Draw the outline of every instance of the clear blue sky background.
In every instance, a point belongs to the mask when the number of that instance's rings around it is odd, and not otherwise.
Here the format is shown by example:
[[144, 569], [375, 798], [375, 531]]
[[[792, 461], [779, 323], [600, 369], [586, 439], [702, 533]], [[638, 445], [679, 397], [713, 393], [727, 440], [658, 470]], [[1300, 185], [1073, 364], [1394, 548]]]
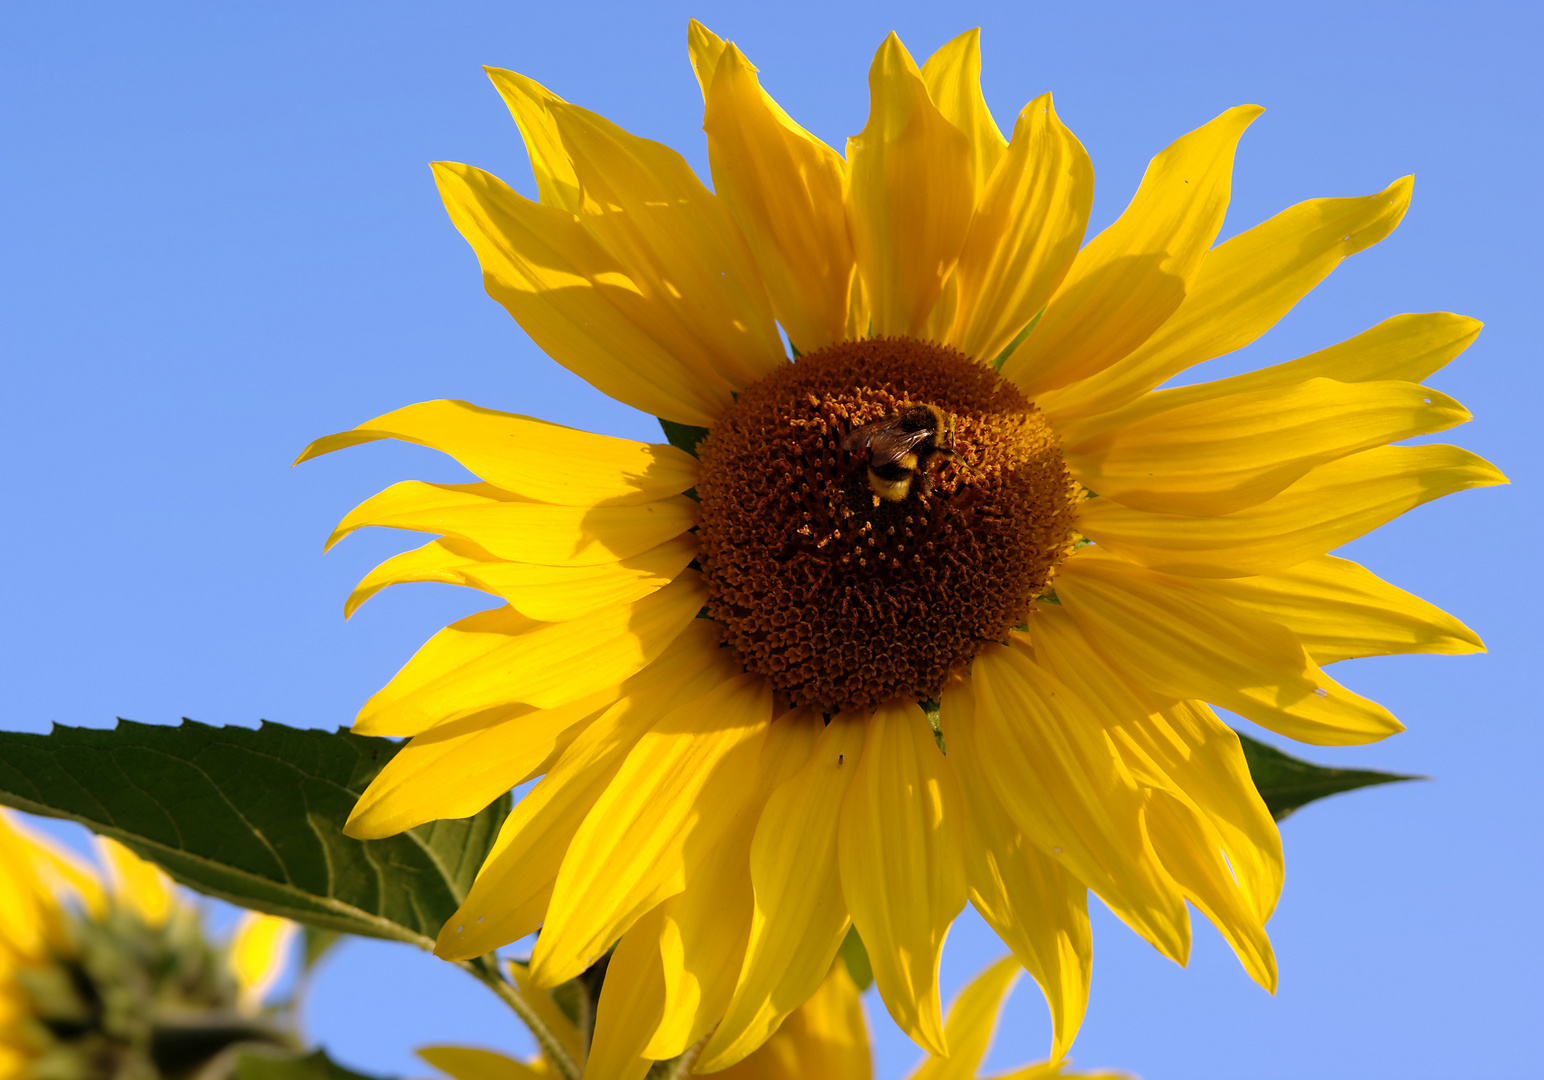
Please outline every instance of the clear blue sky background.
[[[1394, 708], [1410, 731], [1375, 747], [1310, 752], [1314, 759], [1429, 774], [1434, 781], [1357, 793], [1314, 806], [1283, 824], [1289, 878], [1272, 930], [1283, 972], [1276, 999], [1253, 987], [1212, 929], [1199, 924], [1189, 970], [1176, 968], [1099, 910], [1092, 1010], [1074, 1056], [1087, 1065], [1124, 1065], [1150, 1079], [1525, 1076], [1539, 1068], [1541, 867], [1538, 721], [1540, 155], [1539, 8], [1529, 4], [867, 3], [311, 3], [9, 4], [0, 20], [0, 304], [3, 308], [5, 501], [1, 726], [107, 725], [115, 715], [151, 722], [342, 724], [434, 628], [486, 602], [441, 586], [406, 586], [374, 600], [348, 625], [339, 610], [350, 585], [381, 557], [415, 543], [404, 535], [360, 535], [323, 560], [320, 542], [347, 508], [396, 479], [462, 479], [455, 465], [419, 448], [380, 444], [288, 469], [306, 441], [410, 402], [451, 396], [611, 433], [657, 439], [652, 420], [604, 398], [544, 358], [482, 290], [473, 257], [440, 210], [426, 163], [440, 157], [479, 164], [532, 191], [517, 133], [478, 65], [505, 65], [680, 151], [707, 176], [699, 95], [684, 53], [689, 14], [740, 44], [791, 113], [835, 147], [864, 124], [868, 58], [892, 27], [920, 59], [963, 28], [983, 26], [986, 94], [1005, 130], [1029, 98], [1048, 89], [1097, 166], [1096, 229], [1120, 212], [1153, 152], [1228, 106], [1252, 101], [1269, 107], [1241, 146], [1227, 236], [1304, 197], [1365, 194], [1414, 172], [1414, 207], [1394, 237], [1349, 261], [1259, 344], [1212, 366], [1224, 371], [1296, 357], [1402, 311], [1457, 310], [1488, 322], [1479, 343], [1433, 381], [1477, 415], [1455, 438], [1498, 462], [1516, 484], [1447, 498], [1352, 546], [1355, 558], [1458, 613], [1489, 640], [1489, 657], [1384, 659], [1341, 665], [1336, 676]], [[418, 1075], [408, 1049], [435, 1040], [519, 1048], [520, 1033], [481, 987], [408, 948], [356, 941], [328, 961], [309, 1010], [314, 1033], [350, 1066]], [[1027, 984], [1013, 997], [992, 1063], [1004, 1066], [1041, 1056], [1049, 1028], [1039, 995]], [[988, 931], [965, 916], [946, 953], [946, 994], [997, 953]], [[879, 1076], [900, 1077], [916, 1054], [886, 1020], [875, 1018]]]

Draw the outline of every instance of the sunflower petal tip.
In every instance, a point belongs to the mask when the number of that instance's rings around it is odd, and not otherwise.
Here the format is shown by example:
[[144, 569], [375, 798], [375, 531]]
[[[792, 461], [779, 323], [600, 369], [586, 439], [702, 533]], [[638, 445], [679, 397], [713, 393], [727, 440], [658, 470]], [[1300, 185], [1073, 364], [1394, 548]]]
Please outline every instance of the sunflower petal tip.
[[904, 65], [915, 68], [915, 63], [896, 31], [891, 30], [881, 44], [876, 52], [872, 67], [871, 72], [884, 70], [892, 62], [898, 60]]
[[464, 934], [464, 924], [459, 923], [459, 913], [443, 926], [435, 942], [433, 953], [437, 958], [448, 961], [457, 961], [470, 958], [468, 951], [460, 944]]
[[300, 453], [289, 467], [293, 467], [306, 461], [314, 459], [339, 448], [336, 443], [342, 433], [336, 433], [312, 440]]
[[383, 836], [368, 826], [368, 809], [367, 804], [360, 802], [355, 807], [344, 824], [342, 831], [344, 835], [352, 839], [361, 840], [379, 839]]

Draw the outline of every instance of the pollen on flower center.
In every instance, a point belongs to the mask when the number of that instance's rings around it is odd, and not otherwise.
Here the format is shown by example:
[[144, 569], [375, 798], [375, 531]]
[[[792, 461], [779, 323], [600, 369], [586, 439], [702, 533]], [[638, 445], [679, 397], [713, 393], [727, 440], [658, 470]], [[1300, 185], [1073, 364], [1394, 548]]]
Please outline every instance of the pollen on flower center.
[[[950, 672], [1028, 617], [1033, 600], [1047, 589], [1056, 566], [1071, 551], [1078, 489], [1063, 463], [1053, 432], [1036, 407], [993, 371], [948, 347], [917, 341], [879, 338], [839, 343], [808, 355], [745, 390], [700, 443], [700, 553], [711, 613], [748, 668], [767, 677], [793, 704], [840, 710], [869, 709], [893, 697], [934, 698]], [[878, 429], [910, 437], [880, 446], [866, 435]]]

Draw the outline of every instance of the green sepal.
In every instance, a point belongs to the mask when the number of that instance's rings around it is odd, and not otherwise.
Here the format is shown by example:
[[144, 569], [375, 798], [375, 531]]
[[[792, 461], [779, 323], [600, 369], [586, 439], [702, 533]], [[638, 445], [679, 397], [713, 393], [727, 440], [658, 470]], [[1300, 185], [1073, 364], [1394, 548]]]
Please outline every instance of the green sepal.
[[1023, 342], [1035, 328], [1045, 312], [1043, 307], [1030, 321], [991, 362], [992, 370], [1000, 372], [1006, 361]]
[[334, 929], [326, 929], [312, 925], [306, 925], [303, 929], [303, 968], [308, 970], [317, 964], [323, 957], [344, 935]]
[[923, 711], [931, 728], [936, 742], [941, 752], [947, 754], [946, 745], [941, 723], [941, 705], [938, 701], [929, 700], [919, 702], [919, 706]]
[[873, 982], [873, 975], [871, 962], [864, 945], [855, 927], [850, 927], [839, 949], [839, 956], [846, 965], [849, 974], [860, 992], [868, 989]]
[[1328, 796], [1369, 786], [1427, 778], [1423, 776], [1321, 766], [1294, 757], [1242, 734], [1238, 735], [1253, 780], [1273, 818], [1279, 821], [1306, 804]]
[[708, 428], [682, 424], [661, 418], [657, 418], [669, 444], [697, 457], [697, 445], [708, 433]]
[[423, 825], [387, 839], [362, 841], [343, 836], [342, 828], [359, 795], [400, 749], [400, 743], [338, 731], [302, 730], [265, 722], [260, 728], [214, 727], [186, 720], [175, 728], [122, 721], [113, 730], [57, 727], [48, 735], [0, 731], [0, 803], [34, 814], [71, 820], [119, 841], [191, 888], [239, 905], [329, 930], [408, 942], [427, 949], [464, 898], [510, 807], [508, 794], [471, 818]]

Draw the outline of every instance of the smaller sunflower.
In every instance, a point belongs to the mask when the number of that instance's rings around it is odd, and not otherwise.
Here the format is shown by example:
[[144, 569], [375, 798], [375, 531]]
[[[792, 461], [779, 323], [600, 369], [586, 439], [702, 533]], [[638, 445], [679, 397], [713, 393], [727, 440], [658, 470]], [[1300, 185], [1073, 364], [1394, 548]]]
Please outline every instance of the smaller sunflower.
[[215, 1058], [226, 1049], [242, 1043], [289, 1044], [289, 1036], [263, 1016], [262, 998], [281, 975], [296, 926], [286, 920], [246, 912], [226, 946], [212, 945], [204, 936], [198, 909], [183, 899], [163, 873], [110, 839], [97, 838], [98, 868], [23, 826], [15, 816], [0, 810], [0, 1078], [70, 1077], [76, 1080], [152, 1080], [215, 1064], [209, 1078], [225, 1074], [234, 1057]]

